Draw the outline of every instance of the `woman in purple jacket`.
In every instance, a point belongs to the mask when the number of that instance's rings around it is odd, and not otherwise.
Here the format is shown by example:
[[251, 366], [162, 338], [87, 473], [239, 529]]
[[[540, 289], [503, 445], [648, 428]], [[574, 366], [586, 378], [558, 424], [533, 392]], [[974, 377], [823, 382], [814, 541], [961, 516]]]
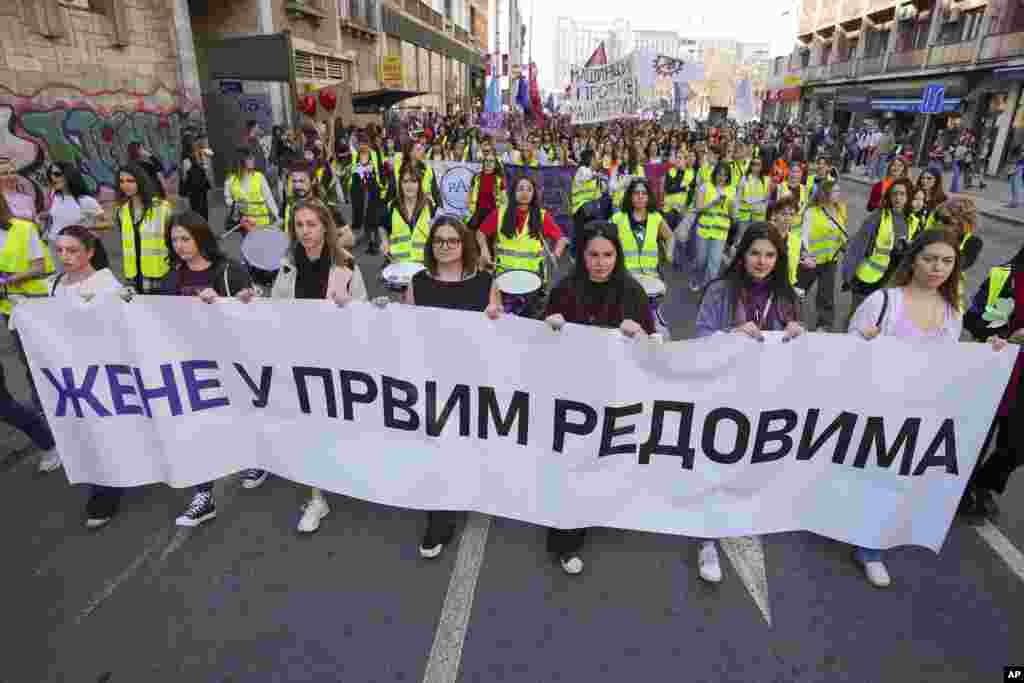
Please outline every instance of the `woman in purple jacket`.
[[[763, 340], [763, 331], [783, 331], [786, 341], [805, 332], [799, 321], [799, 303], [788, 277], [786, 246], [778, 232], [762, 221], [750, 224], [742, 238], [735, 257], [722, 277], [708, 284], [702, 296], [696, 323], [697, 337], [704, 337], [719, 333], [733, 333], [745, 335], [757, 340]], [[716, 583], [721, 581], [722, 575], [716, 543], [712, 538], [701, 541], [698, 558], [700, 577], [706, 581]]]

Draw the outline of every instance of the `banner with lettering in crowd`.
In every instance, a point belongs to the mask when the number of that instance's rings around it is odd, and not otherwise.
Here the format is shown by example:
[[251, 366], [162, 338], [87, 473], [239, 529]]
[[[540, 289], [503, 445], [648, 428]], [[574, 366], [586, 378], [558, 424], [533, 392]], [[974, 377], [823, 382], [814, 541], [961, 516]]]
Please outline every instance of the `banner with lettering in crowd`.
[[541, 322], [515, 317], [491, 321], [482, 314], [392, 304], [383, 309], [361, 301], [341, 308], [325, 301], [201, 303], [196, 297], [140, 297], [129, 303], [102, 297], [91, 302], [52, 300], [16, 306], [15, 319], [70, 481], [130, 486], [161, 482], [182, 488], [256, 466], [282, 477], [377, 503], [416, 509], [471, 510], [562, 528], [601, 526], [714, 538], [802, 529], [874, 549], [912, 543], [939, 551], [1011, 371], [1014, 356], [980, 344], [919, 345], [890, 337], [868, 341], [849, 335], [809, 334], [785, 344], [775, 335], [763, 344], [735, 334], [667, 344], [621, 338], [619, 332], [571, 324], [557, 333]]
[[572, 125], [594, 124], [634, 116], [653, 97], [656, 74], [657, 55], [652, 50], [640, 49], [621, 59], [604, 65], [594, 66], [575, 66], [571, 67], [569, 96], [563, 104], [564, 112], [571, 114]]

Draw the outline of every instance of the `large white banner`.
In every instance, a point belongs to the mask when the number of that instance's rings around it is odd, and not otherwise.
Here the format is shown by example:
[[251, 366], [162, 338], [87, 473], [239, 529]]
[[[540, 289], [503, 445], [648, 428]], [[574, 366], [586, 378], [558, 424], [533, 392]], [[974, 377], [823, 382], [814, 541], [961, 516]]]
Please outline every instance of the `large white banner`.
[[463, 218], [468, 214], [469, 200], [469, 194], [473, 178], [480, 173], [481, 163], [444, 161], [428, 161], [438, 182], [443, 204], [438, 213]]
[[913, 543], [939, 550], [1008, 378], [1014, 357], [981, 344], [923, 345], [885, 337], [871, 342], [845, 335], [807, 335], [787, 344], [728, 335], [662, 345], [624, 339], [606, 330], [570, 324], [558, 334], [540, 322], [511, 317], [492, 322], [480, 314], [392, 305], [383, 310], [361, 302], [342, 309], [320, 301], [203, 304], [194, 298], [141, 298], [129, 304], [110, 299], [86, 305], [49, 301], [18, 306], [15, 317], [70, 480], [124, 486], [163, 482], [181, 488], [255, 466], [283, 477], [371, 501], [408, 508], [470, 510], [564, 528], [604, 526], [705, 537], [723, 537], [803, 529], [875, 549]]
[[570, 78], [571, 82], [570, 93], [564, 104], [565, 111], [571, 114], [573, 125], [593, 124], [633, 116], [654, 96], [656, 56], [651, 50], [635, 50], [627, 57], [605, 65], [588, 67], [572, 66]]

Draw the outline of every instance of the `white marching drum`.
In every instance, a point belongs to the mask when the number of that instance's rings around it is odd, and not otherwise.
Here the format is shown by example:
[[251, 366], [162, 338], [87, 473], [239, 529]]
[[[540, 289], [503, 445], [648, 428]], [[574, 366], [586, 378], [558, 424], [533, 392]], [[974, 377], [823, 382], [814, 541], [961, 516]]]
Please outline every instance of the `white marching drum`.
[[250, 232], [244, 239], [241, 246], [242, 258], [255, 284], [265, 289], [272, 287], [283, 258], [287, 253], [289, 245], [288, 238], [283, 231], [275, 229], [260, 229]]
[[531, 271], [523, 270], [511, 270], [503, 273], [496, 278], [495, 282], [499, 290], [505, 294], [520, 296], [526, 295], [534, 292], [540, 289], [543, 283], [542, 279], [538, 274]]
[[389, 265], [383, 269], [380, 274], [380, 279], [387, 288], [394, 291], [404, 291], [411, 283], [413, 276], [425, 268], [423, 264], [412, 262], [402, 262]]
[[666, 284], [660, 279], [653, 276], [636, 276], [636, 279], [644, 289], [648, 297], [650, 303], [652, 304], [664, 297], [666, 290]]

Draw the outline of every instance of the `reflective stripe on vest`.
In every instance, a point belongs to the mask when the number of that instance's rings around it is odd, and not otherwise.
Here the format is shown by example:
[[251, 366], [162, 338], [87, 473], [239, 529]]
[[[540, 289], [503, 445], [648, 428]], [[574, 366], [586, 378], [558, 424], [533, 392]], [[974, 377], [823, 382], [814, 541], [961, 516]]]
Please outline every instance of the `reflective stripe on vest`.
[[999, 298], [1011, 275], [1011, 268], [1008, 266], [1000, 266], [990, 269], [986, 306], [993, 306]]
[[727, 198], [724, 204], [718, 206], [713, 209], [707, 209], [702, 211], [698, 220], [698, 235], [704, 239], [727, 240], [730, 223], [730, 206], [735, 198], [735, 188], [727, 187], [720, 191], [708, 182], [704, 187], [704, 207], [717, 199], [720, 194], [724, 194]]
[[808, 239], [809, 252], [815, 257], [816, 263], [821, 264], [829, 263], [841, 247], [843, 240], [843, 235], [832, 221], [819, 206], [808, 209], [811, 217]]
[[873, 251], [857, 268], [856, 276], [862, 283], [871, 284], [879, 282], [887, 271], [891, 258], [891, 254], [895, 239], [892, 214], [889, 210], [885, 210], [882, 215]]
[[797, 280], [802, 244], [801, 236], [796, 232], [791, 229], [787, 236], [787, 255], [788, 259], [787, 266], [787, 270], [791, 286], [795, 285]]
[[415, 229], [410, 228], [397, 206], [393, 207], [391, 213], [391, 226], [389, 240], [392, 260], [399, 263], [404, 262], [424, 263], [424, 252], [431, 222], [429, 207], [424, 206], [417, 217]]
[[[140, 244], [139, 249], [142, 276], [151, 279], [163, 278], [169, 271], [168, 254], [164, 235], [165, 223], [169, 207], [165, 202], [155, 200], [153, 207], [147, 210], [139, 227]], [[129, 207], [126, 203], [119, 209], [123, 256], [124, 272], [125, 277], [130, 280], [137, 277], [135, 232]]]
[[[744, 184], [743, 194], [741, 198], [737, 212], [738, 219], [745, 221], [755, 220], [762, 221], [766, 219], [767, 211], [766, 206], [763, 204], [757, 207], [751, 206], [750, 201], [764, 200], [768, 193], [767, 180], [762, 177], [759, 181], [751, 178], [747, 178]], [[751, 187], [757, 187], [757, 192], [751, 192]]]
[[572, 214], [575, 214], [583, 205], [600, 197], [600, 190], [597, 178], [592, 176], [589, 180], [581, 183], [577, 183], [574, 178], [572, 186], [571, 207]]
[[640, 275], [657, 275], [658, 258], [659, 254], [657, 245], [658, 229], [662, 219], [661, 214], [657, 212], [651, 212], [647, 217], [642, 245], [637, 245], [636, 236], [632, 229], [629, 214], [619, 212], [614, 215], [612, 220], [618, 227], [618, 231], [623, 250], [626, 269], [632, 273]]
[[[7, 233], [0, 255], [0, 272], [11, 274], [25, 273], [31, 269], [32, 260], [29, 249], [33, 237], [38, 238], [38, 229], [34, 223], [20, 219], [12, 218], [8, 224]], [[48, 293], [46, 282], [42, 279], [34, 279], [8, 285], [6, 289], [9, 294], [44, 295]], [[55, 270], [48, 250], [43, 246], [44, 273], [51, 273]], [[8, 298], [0, 299], [0, 311], [9, 315], [13, 307], [12, 301]]]
[[[678, 184], [678, 190], [673, 192], [668, 192], [669, 184], [666, 185], [666, 193], [664, 197], [664, 206], [666, 210], [680, 210], [686, 208], [688, 204], [689, 192], [689, 188], [693, 183], [695, 174], [693, 169], [685, 169], [682, 174], [682, 178]], [[674, 180], [679, 174], [678, 169], [669, 169], [667, 176], [672, 187], [672, 189], [676, 189]]]
[[498, 274], [510, 270], [526, 270], [539, 273], [543, 270], [544, 253], [542, 241], [543, 237], [543, 225], [546, 215], [546, 211], [541, 209], [541, 239], [531, 237], [529, 229], [529, 213], [521, 230], [513, 237], [506, 237], [501, 227], [504, 225], [505, 215], [501, 214], [501, 224], [496, 235], [496, 266]]
[[243, 190], [239, 176], [233, 176], [228, 180], [229, 192], [234, 202], [240, 205], [242, 215], [254, 218], [258, 225], [268, 225], [270, 221], [270, 212], [262, 192], [263, 176], [259, 171], [251, 171], [248, 176], [248, 188]]

